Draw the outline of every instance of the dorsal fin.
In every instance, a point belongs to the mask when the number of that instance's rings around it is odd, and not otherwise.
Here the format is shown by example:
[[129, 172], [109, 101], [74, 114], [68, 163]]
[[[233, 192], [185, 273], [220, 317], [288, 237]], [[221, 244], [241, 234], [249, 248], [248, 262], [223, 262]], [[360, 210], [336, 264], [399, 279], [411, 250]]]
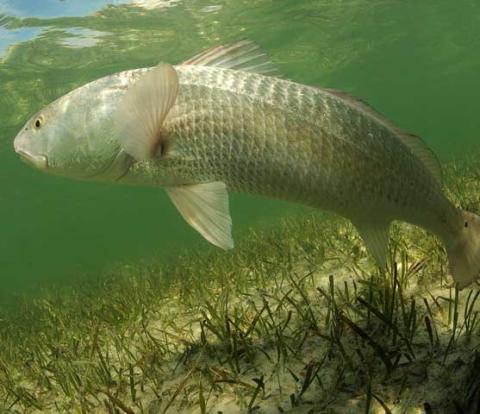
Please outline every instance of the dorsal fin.
[[271, 62], [267, 55], [263, 52], [257, 44], [251, 41], [243, 40], [232, 44], [217, 46], [206, 50], [198, 54], [182, 63], [184, 65], [213, 66], [229, 69], [251, 72], [266, 75], [278, 75], [278, 72]]
[[363, 112], [381, 124], [394, 132], [399, 138], [422, 163], [437, 181], [442, 185], [442, 171], [441, 166], [436, 156], [430, 148], [425, 144], [421, 138], [413, 134], [404, 131], [395, 125], [389, 120], [382, 115], [366, 102], [356, 98], [345, 92], [332, 89], [319, 88], [323, 91], [340, 98], [351, 106]]

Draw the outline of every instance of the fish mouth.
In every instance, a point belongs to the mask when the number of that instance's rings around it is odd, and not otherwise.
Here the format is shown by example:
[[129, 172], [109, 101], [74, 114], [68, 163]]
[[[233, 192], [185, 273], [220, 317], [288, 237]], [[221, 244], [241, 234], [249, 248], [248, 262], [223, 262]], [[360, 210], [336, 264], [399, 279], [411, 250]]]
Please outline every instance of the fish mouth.
[[17, 152], [22, 160], [23, 161], [29, 164], [34, 166], [36, 168], [42, 170], [44, 170], [48, 168], [48, 160], [46, 156], [40, 155], [35, 155], [31, 154], [26, 151], [22, 150], [18, 150], [15, 152]]

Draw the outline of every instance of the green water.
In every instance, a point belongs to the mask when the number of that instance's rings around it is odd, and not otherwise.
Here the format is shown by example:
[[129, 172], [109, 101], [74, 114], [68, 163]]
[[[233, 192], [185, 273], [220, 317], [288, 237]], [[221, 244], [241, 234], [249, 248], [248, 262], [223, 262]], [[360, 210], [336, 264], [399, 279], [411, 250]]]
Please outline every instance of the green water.
[[[114, 263], [150, 259], [168, 260], [186, 249], [200, 252], [210, 248], [179, 216], [161, 189], [127, 187], [74, 181], [37, 172], [21, 162], [13, 151], [12, 142], [16, 133], [31, 115], [55, 98], [89, 81], [121, 70], [154, 65], [161, 61], [177, 63], [208, 47], [244, 38], [256, 41], [267, 51], [284, 76], [299, 82], [346, 90], [366, 100], [405, 129], [421, 135], [443, 160], [459, 157], [479, 147], [480, 112], [480, 2], [476, 0], [425, 0], [364, 0], [220, 0], [176, 1], [146, 0], [120, 1], [0, 0], [0, 297], [47, 287], [52, 283], [93, 273]], [[244, 195], [234, 195], [231, 202], [235, 237], [240, 237], [247, 228], [274, 225], [280, 218], [303, 210], [293, 205]]]

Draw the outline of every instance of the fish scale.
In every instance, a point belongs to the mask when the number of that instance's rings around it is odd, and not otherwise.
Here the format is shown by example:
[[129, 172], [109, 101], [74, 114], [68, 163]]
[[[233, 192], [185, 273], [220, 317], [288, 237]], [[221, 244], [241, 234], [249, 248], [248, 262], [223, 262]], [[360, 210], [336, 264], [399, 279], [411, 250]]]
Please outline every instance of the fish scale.
[[[408, 149], [392, 137], [389, 141], [383, 128], [369, 140], [359, 137], [357, 131], [372, 129], [371, 122], [359, 116], [350, 117], [348, 106], [335, 104], [334, 99], [324, 96], [320, 90], [286, 81], [249, 73], [236, 74], [232, 71], [205, 67], [176, 67], [180, 79], [180, 89], [175, 109], [166, 121], [166, 128], [170, 131], [172, 142], [187, 159], [192, 158], [185, 179], [224, 180], [234, 190], [258, 193], [288, 199], [294, 194], [297, 200], [318, 206], [335, 208], [344, 201], [345, 193], [355, 195], [357, 186], [347, 178], [361, 165], [364, 176], [370, 169], [393, 170], [391, 176], [402, 175], [404, 181], [413, 164], [424, 174], [412, 176], [418, 190], [433, 185], [433, 181]], [[388, 187], [379, 182], [373, 187], [366, 188], [356, 197], [376, 201], [392, 193], [390, 199], [396, 198], [395, 191], [406, 193], [397, 186]], [[146, 162], [151, 168], [152, 163], [164, 169], [162, 160]], [[372, 163], [372, 159], [387, 159], [381, 163]], [[232, 80], [235, 76], [241, 79], [237, 86]], [[183, 120], [179, 124], [175, 120], [177, 115]], [[349, 119], [348, 123], [341, 123], [338, 119]], [[410, 192], [408, 197], [415, 200], [415, 195]], [[320, 116], [312, 116], [312, 110]], [[394, 160], [388, 154], [396, 154]], [[194, 127], [187, 126], [190, 121]]]

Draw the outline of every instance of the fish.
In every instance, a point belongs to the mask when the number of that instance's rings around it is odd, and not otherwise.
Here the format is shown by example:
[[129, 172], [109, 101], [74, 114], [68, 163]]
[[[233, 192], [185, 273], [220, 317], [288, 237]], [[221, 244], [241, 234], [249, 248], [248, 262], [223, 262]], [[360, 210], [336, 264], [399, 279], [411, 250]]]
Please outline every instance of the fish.
[[350, 220], [379, 266], [386, 268], [391, 221], [404, 221], [420, 227], [438, 236], [446, 247], [452, 276], [459, 288], [467, 287], [480, 274], [480, 218], [473, 213], [456, 208], [443, 192], [441, 167], [435, 155], [419, 137], [402, 130], [366, 103], [345, 92], [298, 83], [282, 78], [268, 57], [255, 42], [244, 40], [235, 43], [213, 47], [177, 65], [161, 63], [153, 67], [128, 70], [106, 76], [81, 86], [52, 102], [29, 119], [14, 140], [14, 149], [24, 161], [43, 171], [78, 179], [163, 187], [183, 218], [210, 243], [224, 249], [233, 249], [232, 222], [229, 210], [229, 192], [243, 192], [286, 200], [333, 212]]

